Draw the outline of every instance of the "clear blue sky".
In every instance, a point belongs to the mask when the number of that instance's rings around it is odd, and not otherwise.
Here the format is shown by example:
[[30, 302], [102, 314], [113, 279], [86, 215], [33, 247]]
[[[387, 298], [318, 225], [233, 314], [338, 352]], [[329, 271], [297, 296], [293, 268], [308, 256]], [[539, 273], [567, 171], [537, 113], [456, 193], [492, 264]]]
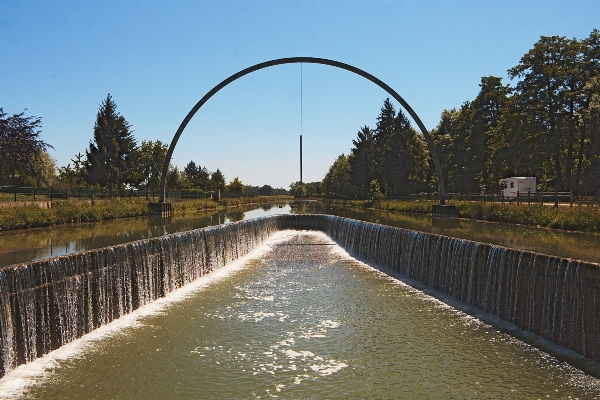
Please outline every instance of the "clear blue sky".
[[[183, 118], [203, 95], [228, 76], [254, 64], [276, 58], [302, 56], [327, 58], [351, 64], [378, 77], [398, 92], [414, 109], [429, 129], [435, 128], [443, 110], [457, 107], [476, 96], [481, 77], [494, 74], [507, 80], [506, 74], [543, 34], [583, 38], [600, 25], [600, 4], [595, 1], [173, 1], [24, 1], [0, 0], [0, 107], [10, 114], [28, 110], [26, 114], [43, 117], [42, 138], [56, 148], [49, 151], [61, 167], [89, 146], [99, 105], [110, 91], [121, 113], [133, 127], [136, 140], [160, 140], [169, 144]], [[173, 163], [183, 168], [190, 159], [212, 171], [220, 167], [228, 182], [237, 176], [244, 184], [284, 187], [299, 179], [299, 136], [302, 130], [304, 145], [304, 182], [321, 180], [338, 154], [349, 152], [360, 126], [373, 126], [387, 93], [361, 77], [332, 67], [303, 64], [303, 124], [300, 118], [300, 65], [277, 66], [250, 74], [223, 89], [196, 114], [175, 149]]]

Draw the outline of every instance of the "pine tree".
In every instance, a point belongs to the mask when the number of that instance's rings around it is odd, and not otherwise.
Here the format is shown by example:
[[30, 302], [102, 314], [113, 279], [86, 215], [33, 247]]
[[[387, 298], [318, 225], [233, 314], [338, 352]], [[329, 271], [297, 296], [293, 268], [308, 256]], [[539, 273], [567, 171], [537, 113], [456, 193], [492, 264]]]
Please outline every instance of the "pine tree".
[[362, 198], [368, 198], [370, 193], [370, 182], [376, 178], [375, 141], [375, 132], [365, 125], [358, 131], [356, 140], [353, 140], [354, 147], [350, 156], [349, 160], [351, 167], [351, 176], [353, 185], [357, 187], [357, 194]]
[[411, 126], [409, 121], [401, 110], [396, 111], [389, 98], [384, 101], [378, 120], [375, 137], [375, 145], [379, 159], [377, 165], [378, 178], [382, 184], [387, 195], [407, 195], [413, 192], [418, 192], [425, 189], [424, 182], [428, 164], [428, 154], [424, 140]]
[[129, 183], [133, 183], [134, 178], [127, 172], [131, 165], [131, 157], [135, 151], [137, 146], [135, 138], [132, 134], [131, 127], [124, 117], [117, 112], [117, 106], [109, 93], [102, 103], [98, 112], [94, 129], [94, 141], [90, 143], [89, 148], [86, 152], [87, 159], [86, 166], [88, 174], [87, 181], [91, 184], [96, 184], [110, 188], [120, 188]]

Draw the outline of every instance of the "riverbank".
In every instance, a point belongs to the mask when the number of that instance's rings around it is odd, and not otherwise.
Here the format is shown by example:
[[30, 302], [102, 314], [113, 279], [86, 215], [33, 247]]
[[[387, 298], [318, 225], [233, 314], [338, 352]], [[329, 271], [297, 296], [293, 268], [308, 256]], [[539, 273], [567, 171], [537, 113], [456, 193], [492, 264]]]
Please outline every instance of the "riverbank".
[[[94, 222], [105, 220], [151, 215], [147, 200], [136, 198], [116, 198], [104, 200], [67, 200], [53, 201], [50, 207], [41, 207], [36, 204], [15, 204], [9, 207], [2, 207], [0, 214], [0, 231], [49, 226], [77, 222]], [[256, 204], [262, 204], [275, 201], [276, 199], [262, 197], [260, 198], [228, 198], [218, 202], [208, 199], [178, 201], [172, 202], [172, 212], [177, 213], [183, 213], [208, 210], [216, 211], [228, 208], [232, 208]]]
[[[557, 208], [540, 204], [522, 205], [511, 204], [474, 202], [468, 201], [453, 201], [448, 203], [455, 206], [459, 217], [464, 218], [497, 222], [520, 224], [551, 228], [596, 233], [600, 233], [600, 208], [585, 206], [561, 207]], [[405, 212], [427, 214], [431, 214], [431, 209], [433, 202], [421, 201], [399, 201], [395, 200], [373, 201], [351, 200], [353, 201], [333, 201], [332, 204], [361, 208], [371, 208], [388, 211]]]

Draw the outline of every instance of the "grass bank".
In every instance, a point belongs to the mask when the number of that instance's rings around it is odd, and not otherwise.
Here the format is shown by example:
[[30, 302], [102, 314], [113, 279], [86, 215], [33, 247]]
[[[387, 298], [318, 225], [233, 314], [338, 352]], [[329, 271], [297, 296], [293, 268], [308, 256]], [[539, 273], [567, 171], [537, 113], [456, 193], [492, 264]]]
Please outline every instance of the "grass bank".
[[545, 227], [568, 230], [600, 233], [600, 209], [596, 207], [579, 206], [569, 207], [562, 207], [556, 208], [539, 204], [529, 205], [504, 205], [497, 203], [489, 204], [485, 204], [478, 202], [454, 202], [460, 217], [499, 222], [515, 223]]
[[41, 208], [35, 205], [18, 205], [0, 209], [0, 230], [6, 230], [47, 226], [75, 222], [89, 222], [110, 219], [148, 215], [149, 211], [145, 200], [137, 199], [118, 198], [109, 200], [95, 201], [64, 200], [52, 202], [52, 208]]
[[[91, 201], [87, 200], [63, 200], [53, 201], [50, 208], [42, 208], [37, 205], [20, 203], [0, 208], [0, 231], [47, 226], [76, 222], [93, 222], [104, 220], [144, 216], [150, 214], [147, 200], [142, 198], [115, 198], [111, 199]], [[172, 209], [174, 213], [182, 213], [195, 212], [201, 210], [220, 210], [226, 208], [233, 208], [256, 204], [265, 204], [284, 199], [280, 197], [271, 197], [266, 196], [258, 198], [240, 198], [222, 199], [221, 203], [206, 199], [176, 201], [172, 202]]]
[[[583, 206], [565, 207], [554, 208], [554, 207], [540, 204], [524, 205], [493, 203], [488, 203], [464, 201], [453, 201], [448, 203], [457, 207], [459, 217], [464, 218], [500, 222], [522, 224], [559, 229], [600, 233], [600, 208]], [[431, 214], [432, 202], [387, 200], [381, 201], [335, 201], [335, 203], [349, 205], [356, 208], [371, 208], [390, 211]]]

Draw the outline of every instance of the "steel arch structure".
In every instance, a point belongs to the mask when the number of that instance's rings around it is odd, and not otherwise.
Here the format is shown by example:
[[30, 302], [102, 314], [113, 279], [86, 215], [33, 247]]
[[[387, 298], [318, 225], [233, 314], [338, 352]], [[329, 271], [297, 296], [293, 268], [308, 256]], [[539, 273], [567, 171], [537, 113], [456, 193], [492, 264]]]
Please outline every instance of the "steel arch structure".
[[329, 59], [309, 57], [290, 57], [271, 60], [257, 64], [240, 71], [226, 79], [217, 85], [202, 97], [190, 111], [180, 125], [172, 140], [167, 152], [163, 167], [160, 186], [160, 203], [166, 202], [166, 178], [171, 158], [175, 147], [181, 135], [192, 118], [201, 107], [213, 96], [227, 85], [240, 78], [253, 72], [270, 67], [286, 64], [303, 63], [318, 64], [332, 66], [352, 72], [367, 79], [383, 89], [399, 103], [409, 114], [416, 123], [420, 130], [428, 146], [435, 165], [438, 180], [439, 194], [439, 205], [445, 205], [445, 194], [443, 176], [438, 155], [431, 138], [426, 128], [418, 116], [406, 101], [395, 91], [381, 80], [370, 74], [362, 70], [351, 65]]

